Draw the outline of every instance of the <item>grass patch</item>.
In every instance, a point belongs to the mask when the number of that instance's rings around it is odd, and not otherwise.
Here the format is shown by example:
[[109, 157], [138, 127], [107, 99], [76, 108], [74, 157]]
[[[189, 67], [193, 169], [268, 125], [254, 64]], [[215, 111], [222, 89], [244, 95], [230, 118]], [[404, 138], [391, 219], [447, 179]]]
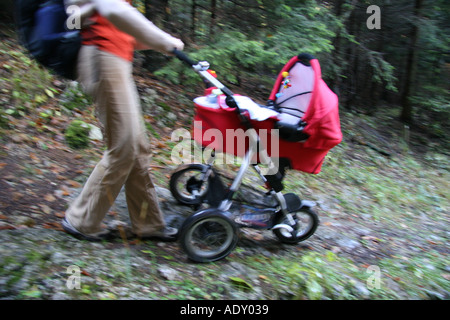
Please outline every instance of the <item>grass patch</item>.
[[23, 116], [54, 97], [58, 92], [52, 85], [53, 76], [45, 69], [18, 48], [7, 41], [0, 42], [0, 53], [7, 58], [7, 62], [2, 65], [3, 75], [0, 79], [0, 85], [2, 88], [2, 95], [10, 97], [7, 100], [3, 99], [1, 103], [5, 109], [5, 113], [17, 117]]

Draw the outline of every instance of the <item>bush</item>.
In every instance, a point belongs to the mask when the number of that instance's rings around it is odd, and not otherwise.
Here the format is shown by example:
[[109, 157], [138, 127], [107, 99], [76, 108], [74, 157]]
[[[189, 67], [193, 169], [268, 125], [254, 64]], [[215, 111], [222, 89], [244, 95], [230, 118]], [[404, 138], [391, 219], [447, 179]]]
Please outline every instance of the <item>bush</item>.
[[73, 148], [78, 149], [84, 148], [88, 146], [90, 139], [89, 140], [90, 127], [84, 122], [80, 120], [73, 120], [69, 125], [66, 130], [65, 134], [65, 138], [69, 146]]

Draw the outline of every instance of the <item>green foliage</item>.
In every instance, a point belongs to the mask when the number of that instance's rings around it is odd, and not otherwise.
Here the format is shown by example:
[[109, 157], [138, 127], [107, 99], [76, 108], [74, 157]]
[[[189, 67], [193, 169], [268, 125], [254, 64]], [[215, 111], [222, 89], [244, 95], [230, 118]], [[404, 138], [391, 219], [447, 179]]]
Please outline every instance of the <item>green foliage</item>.
[[7, 129], [9, 127], [9, 123], [6, 112], [5, 112], [2, 110], [0, 110], [0, 128]]
[[[211, 64], [211, 68], [218, 72], [221, 80], [227, 81], [233, 83], [238, 84], [243, 75], [252, 72], [260, 73], [264, 68], [271, 67], [273, 59], [277, 56], [275, 52], [269, 50], [265, 50], [263, 42], [250, 40], [243, 34], [237, 31], [230, 31], [222, 35], [217, 43], [211, 46], [204, 46], [194, 52], [190, 53], [191, 58], [198, 61], [207, 61]], [[179, 61], [175, 59], [154, 74], [162, 77], [176, 84], [192, 85], [197, 84], [201, 81], [198, 76]]]
[[[329, 53], [333, 48], [331, 41], [335, 34], [332, 30], [338, 25], [338, 21], [334, 19], [327, 7], [318, 4], [314, 1], [306, 1], [303, 7], [280, 6], [275, 14], [279, 24], [276, 29], [268, 28], [266, 32], [260, 33], [253, 36], [245, 34], [239, 30], [238, 26], [232, 25], [224, 26], [220, 33], [215, 36], [213, 42], [209, 41], [189, 54], [194, 60], [210, 62], [212, 70], [217, 71], [221, 80], [239, 85], [243, 79], [257, 75], [261, 76], [268, 75], [274, 77], [283, 65], [293, 56], [303, 52], [314, 54], [319, 53]], [[199, 77], [179, 62], [174, 59], [154, 74], [176, 84], [182, 83], [191, 87], [199, 83]]]
[[23, 116], [38, 106], [46, 102], [58, 92], [52, 86], [51, 81], [53, 78], [51, 74], [22, 52], [12, 48], [6, 43], [2, 43], [0, 46], [1, 53], [7, 56], [9, 60], [2, 67], [4, 71], [3, 75], [0, 79], [3, 88], [1, 93], [9, 93], [10, 100], [1, 102], [7, 106], [5, 112], [10, 115], [17, 117]]
[[[339, 94], [343, 106], [356, 107], [371, 111], [385, 98], [399, 104], [404, 100], [401, 96], [410, 80], [407, 68], [415, 69], [405, 62], [413, 49], [416, 53], [417, 69], [413, 100], [426, 97], [429, 90], [423, 88], [423, 83], [447, 89], [444, 84], [449, 82], [445, 66], [448, 62], [449, 32], [448, 18], [449, 6], [446, 1], [424, 2], [418, 15], [416, 15], [413, 2], [405, 0], [395, 2], [380, 0], [369, 3], [346, 0], [335, 2], [312, 0], [293, 1], [289, 0], [264, 0], [247, 2], [242, 0], [213, 2], [199, 0], [188, 7], [184, 1], [171, 1], [168, 5], [172, 11], [163, 19], [169, 18], [169, 22], [185, 29], [183, 38], [188, 45], [192, 44], [191, 55], [198, 60], [208, 60], [224, 82], [240, 85], [245, 79], [260, 78], [264, 83], [269, 76], [273, 77], [288, 59], [301, 52], [313, 54], [321, 61], [324, 77], [331, 88]], [[201, 83], [198, 77], [177, 61], [172, 61], [156, 73], [174, 83], [187, 85], [191, 88]], [[368, 29], [366, 23], [368, 16], [366, 10], [370, 4], [379, 6], [381, 10], [381, 30]], [[429, 103], [415, 104], [428, 110], [435, 111], [445, 105], [446, 95], [441, 95]], [[447, 129], [436, 117], [432, 130], [441, 136]], [[411, 47], [411, 33], [415, 26], [420, 30], [417, 44]], [[444, 113], [440, 119], [445, 119]]]
[[447, 1], [436, 1], [429, 3], [425, 3], [422, 12], [422, 18], [415, 22], [420, 31], [417, 47], [420, 48], [417, 52], [417, 71], [415, 85], [415, 89], [409, 99], [416, 109], [415, 113], [417, 118], [421, 123], [425, 124], [431, 133], [438, 136], [445, 137], [448, 133], [450, 129], [448, 122], [448, 118], [450, 114], [450, 93], [448, 85], [450, 79], [450, 75], [448, 69], [450, 58], [450, 39], [448, 35], [450, 31], [449, 18], [449, 5]]
[[[444, 256], [428, 252], [424, 252], [423, 254], [409, 258], [403, 257], [403, 259], [385, 259], [380, 262], [380, 267], [383, 273], [389, 275], [399, 283], [406, 294], [414, 299], [449, 299], [441, 293], [443, 289], [448, 293], [450, 289], [448, 278], [444, 276], [443, 270], [445, 270], [448, 263]], [[387, 282], [383, 283], [383, 286], [388, 285]]]
[[396, 85], [397, 79], [394, 73], [395, 69], [393, 65], [386, 61], [383, 57], [381, 53], [374, 51], [369, 50], [365, 52], [368, 61], [368, 65], [372, 68], [373, 72], [373, 81], [379, 84], [385, 83], [385, 88], [394, 92], [398, 92]]
[[251, 284], [247, 281], [239, 277], [229, 277], [229, 279], [233, 285], [240, 289], [244, 291], [249, 291], [253, 290], [253, 288]]
[[69, 125], [65, 133], [65, 137], [67, 142], [69, 146], [73, 148], [78, 149], [84, 148], [88, 146], [90, 140], [89, 137], [90, 127], [84, 122], [80, 120], [73, 120]]
[[90, 98], [84, 93], [79, 84], [75, 83], [69, 84], [65, 90], [60, 97], [60, 101], [61, 105], [69, 110], [79, 109], [83, 110], [87, 108], [92, 102]]
[[278, 23], [277, 27], [273, 36], [269, 35], [266, 41], [266, 47], [278, 54], [278, 64], [284, 64], [289, 58], [302, 52], [310, 53], [314, 55], [319, 53], [321, 54], [330, 53], [333, 49], [332, 40], [336, 35], [336, 30], [339, 25], [339, 20], [334, 16], [328, 7], [315, 1], [306, 1], [301, 5], [293, 6], [283, 5], [278, 8], [276, 12]]
[[285, 266], [286, 274], [284, 281], [288, 283], [295, 296], [296, 300], [305, 298], [313, 300], [326, 299], [347, 299], [368, 298], [363, 295], [365, 294], [369, 295], [368, 291], [359, 292], [357, 288], [363, 284], [354, 276], [358, 276], [362, 272], [349, 260], [339, 257], [330, 251], [323, 254], [314, 252], [304, 255], [299, 262]]
[[417, 108], [417, 118], [419, 118], [421, 123], [426, 126], [426, 130], [436, 136], [446, 138], [450, 128], [448, 121], [450, 114], [450, 93], [444, 86], [424, 85], [418, 93], [411, 97], [411, 101]]

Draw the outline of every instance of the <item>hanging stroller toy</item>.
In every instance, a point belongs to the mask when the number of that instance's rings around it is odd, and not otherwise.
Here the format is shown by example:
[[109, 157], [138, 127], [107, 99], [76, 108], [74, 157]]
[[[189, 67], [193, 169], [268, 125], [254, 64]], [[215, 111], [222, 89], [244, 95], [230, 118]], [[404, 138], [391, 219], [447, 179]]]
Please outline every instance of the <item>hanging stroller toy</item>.
[[[314, 202], [303, 200], [293, 193], [283, 194], [282, 180], [285, 174], [285, 167], [317, 175], [320, 171], [325, 155], [342, 140], [338, 110], [338, 98], [328, 87], [322, 79], [318, 60], [309, 55], [303, 54], [293, 57], [283, 68], [279, 74], [266, 106], [259, 106], [247, 97], [235, 95], [208, 70], [210, 63], [193, 61], [182, 52], [175, 50], [174, 54], [201, 75], [209, 85], [204, 96], [195, 99], [194, 140], [203, 147], [211, 149], [210, 156], [206, 164], [198, 163], [182, 165], [170, 176], [170, 189], [173, 195], [180, 203], [199, 207], [203, 204], [209, 204], [208, 208], [196, 212], [185, 220], [180, 229], [179, 239], [182, 247], [190, 259], [199, 262], [208, 262], [222, 259], [231, 253], [238, 241], [238, 227], [272, 230], [281, 242], [291, 244], [306, 240], [315, 232], [319, 222], [317, 214], [312, 210]], [[245, 173], [251, 165], [257, 172], [268, 191], [262, 198], [263, 206], [241, 206], [238, 213], [231, 213], [232, 200], [241, 184]], [[243, 158], [240, 168], [230, 187], [226, 188], [213, 165], [217, 151]], [[260, 168], [259, 164], [265, 164], [267, 168]]]

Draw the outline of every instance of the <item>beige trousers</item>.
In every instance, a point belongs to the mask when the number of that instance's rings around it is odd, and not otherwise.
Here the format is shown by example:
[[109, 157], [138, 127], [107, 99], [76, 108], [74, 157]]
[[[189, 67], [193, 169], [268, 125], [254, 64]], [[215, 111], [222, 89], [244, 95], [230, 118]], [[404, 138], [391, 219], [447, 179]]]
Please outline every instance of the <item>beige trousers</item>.
[[123, 186], [125, 185], [126, 199], [133, 232], [138, 235], [145, 236], [163, 228], [165, 225], [155, 189], [148, 171], [149, 167], [149, 144], [142, 118], [142, 114], [137, 91], [132, 74], [132, 63], [116, 56], [99, 50], [94, 46], [82, 46], [78, 61], [78, 80], [89, 95], [93, 96], [96, 107], [96, 112], [101, 124], [107, 146], [107, 150], [89, 177], [80, 194], [70, 206], [66, 213], [66, 217], [73, 226], [82, 233], [89, 234], [99, 232], [101, 223]]

